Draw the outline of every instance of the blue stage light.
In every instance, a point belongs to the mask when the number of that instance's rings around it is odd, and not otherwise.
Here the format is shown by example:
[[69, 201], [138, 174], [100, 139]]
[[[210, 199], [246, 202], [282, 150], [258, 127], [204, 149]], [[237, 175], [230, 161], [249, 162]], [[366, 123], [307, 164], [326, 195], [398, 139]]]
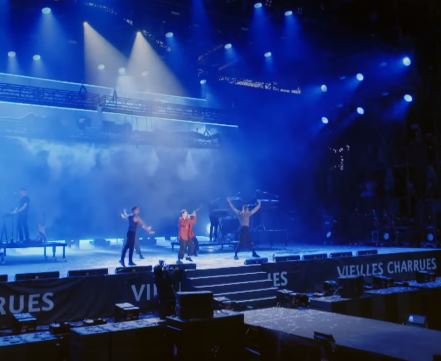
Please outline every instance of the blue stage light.
[[384, 240], [387, 241], [390, 239], [390, 234], [388, 232], [384, 232], [383, 237]]
[[122, 67], [121, 66], [118, 70], [119, 75], [121, 75], [121, 76], [126, 74], [126, 68]]
[[45, 8], [41, 8], [43, 9], [41, 10], [42, 14], [47, 15], [51, 14], [51, 8], [47, 7], [43, 7]]
[[291, 16], [293, 15], [293, 11], [291, 10], [287, 10], [287, 12], [286, 10], [284, 14], [286, 17]]
[[257, 9], [262, 8], [262, 6], [263, 6], [261, 2], [257, 2], [254, 4], [254, 8]]
[[105, 70], [105, 65], [103, 64], [99, 64], [97, 67], [97, 69], [101, 71]]
[[356, 75], [356, 79], [361, 82], [362, 81], [364, 80], [364, 75], [361, 73], [357, 73]]
[[174, 36], [173, 32], [167, 32], [165, 35], [166, 38], [170, 38], [174, 37]]
[[228, 43], [224, 45], [224, 48], [227, 50], [232, 48], [232, 44], [230, 43]]
[[267, 58], [273, 57], [272, 56], [272, 55], [271, 51], [268, 51], [264, 53], [264, 57]]
[[364, 108], [360, 107], [356, 107], [358, 108], [356, 110], [358, 114], [363, 115], [365, 112]]
[[404, 100], [409, 103], [413, 101], [413, 99], [412, 95], [408, 94], [405, 94], [403, 97]]
[[41, 60], [41, 56], [39, 54], [35, 54], [34, 56], [33, 54], [33, 60], [36, 61], [40, 61]]
[[404, 66], [410, 66], [412, 62], [411, 59], [407, 56], [406, 56], [402, 58], [402, 62]]
[[433, 242], [435, 238], [434, 234], [430, 232], [430, 234], [429, 232], [426, 236], [426, 240], [430, 242]]
[[149, 74], [149, 72], [147, 71], [143, 71], [141, 74], [142, 77], [147, 77]]
[[328, 124], [329, 122], [328, 118], [324, 116], [321, 118], [322, 123], [324, 124]]
[[328, 89], [326, 84], [322, 84], [320, 88], [322, 92], [327, 92]]
[[7, 54], [9, 58], [15, 58], [16, 56], [16, 52], [11, 50], [10, 52], [9, 50]]
[[207, 82], [207, 80], [205, 79], [201, 79], [200, 82], [201, 85], [205, 85]]

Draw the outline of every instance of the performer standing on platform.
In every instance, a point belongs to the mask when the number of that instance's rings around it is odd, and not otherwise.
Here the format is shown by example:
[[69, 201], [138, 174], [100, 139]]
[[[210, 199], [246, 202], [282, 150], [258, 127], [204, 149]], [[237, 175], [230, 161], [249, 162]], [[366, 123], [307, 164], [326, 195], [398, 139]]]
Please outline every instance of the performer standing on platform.
[[189, 214], [187, 210], [183, 209], [180, 213], [180, 216], [178, 222], [178, 236], [180, 244], [180, 247], [178, 255], [178, 263], [181, 263], [186, 251], [187, 253], [186, 260], [192, 262], [191, 256], [196, 255], [195, 250], [195, 246], [198, 250], [198, 242], [194, 232], [193, 228], [196, 223], [197, 219], [197, 215], [195, 210], [192, 214]]
[[122, 266], [125, 267], [125, 256], [128, 249], [129, 253], [129, 266], [133, 266], [137, 265], [133, 262], [133, 254], [136, 241], [137, 233], [137, 228], [139, 224], [144, 230], [150, 234], [154, 233], [153, 232], [152, 227], [145, 224], [145, 222], [141, 219], [140, 214], [140, 209], [138, 206], [134, 206], [130, 214], [129, 215], [125, 209], [121, 214], [121, 217], [126, 220], [128, 220], [128, 226], [127, 237], [122, 250], [120, 261], [119, 261]]
[[258, 199], [257, 204], [253, 209], [250, 210], [247, 205], [243, 205], [241, 210], [236, 209], [228, 196], [227, 201], [229, 205], [238, 218], [240, 225], [239, 238], [239, 242], [236, 247], [235, 252], [234, 259], [238, 261], [238, 252], [243, 248], [250, 248], [252, 252], [252, 257], [259, 257], [254, 248], [254, 246], [250, 236], [250, 219], [261, 207], [261, 201]]
[[219, 223], [218, 204], [219, 198], [212, 200], [209, 204], [209, 214], [210, 226], [209, 239], [211, 243], [211, 241], [215, 241], [217, 240], [219, 225], [220, 221]]
[[27, 190], [25, 188], [21, 188], [19, 194], [20, 192], [20, 199], [17, 206], [12, 213], [17, 215], [17, 229], [18, 237], [20, 242], [29, 241], [30, 239], [29, 235], [28, 220], [28, 213], [30, 201]]

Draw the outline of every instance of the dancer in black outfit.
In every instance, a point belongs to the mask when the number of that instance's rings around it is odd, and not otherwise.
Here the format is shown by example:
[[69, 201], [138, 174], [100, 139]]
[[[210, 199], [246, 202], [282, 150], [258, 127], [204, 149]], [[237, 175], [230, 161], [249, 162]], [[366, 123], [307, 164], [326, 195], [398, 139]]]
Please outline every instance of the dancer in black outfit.
[[251, 249], [252, 253], [252, 257], [259, 257], [255, 250], [250, 234], [250, 219], [261, 207], [261, 201], [258, 199], [257, 204], [254, 208], [250, 210], [247, 205], [243, 205], [241, 211], [235, 208], [230, 198], [227, 198], [227, 201], [233, 211], [236, 215], [239, 221], [240, 225], [239, 238], [239, 242], [236, 247], [235, 252], [234, 259], [238, 261], [238, 252], [243, 248], [247, 248]]
[[28, 212], [30, 201], [28, 194], [26, 189], [22, 188], [20, 191], [20, 199], [16, 208], [12, 213], [17, 215], [17, 231], [20, 242], [29, 241], [30, 239], [29, 235], [28, 220]]
[[133, 266], [137, 265], [133, 261], [133, 254], [136, 240], [137, 228], [139, 224], [144, 230], [150, 234], [154, 233], [153, 232], [152, 227], [145, 224], [145, 223], [140, 217], [140, 208], [136, 206], [132, 208], [132, 213], [128, 214], [125, 209], [121, 214], [121, 217], [126, 220], [128, 220], [128, 226], [127, 237], [122, 250], [120, 261], [119, 261], [122, 266], [125, 267], [125, 256], [128, 249], [129, 252], [129, 266]]

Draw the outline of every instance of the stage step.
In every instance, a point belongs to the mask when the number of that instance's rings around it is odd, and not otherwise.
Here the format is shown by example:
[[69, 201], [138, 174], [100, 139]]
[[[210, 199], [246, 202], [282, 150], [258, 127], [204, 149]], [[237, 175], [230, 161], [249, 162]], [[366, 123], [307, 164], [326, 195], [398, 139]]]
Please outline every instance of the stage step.
[[242, 291], [230, 292], [215, 294], [214, 297], [226, 297], [230, 299], [230, 300], [239, 301], [237, 300], [261, 299], [270, 297], [274, 297], [277, 290], [277, 288], [271, 287], [272, 288], [261, 289], [257, 289]]
[[224, 268], [200, 269], [186, 271], [186, 277], [189, 278], [197, 277], [218, 276], [223, 276], [233, 274], [245, 273], [262, 272], [262, 265], [249, 265], [247, 266], [230, 267]]
[[273, 287], [273, 281], [267, 279], [265, 280], [261, 280], [241, 282], [228, 283], [224, 283], [220, 284], [199, 286], [194, 286], [194, 289], [200, 291], [210, 291], [215, 294], [240, 291], [268, 288]]
[[191, 270], [185, 270], [184, 289], [188, 290], [207, 291], [212, 291], [215, 297], [225, 297], [233, 301], [241, 307], [248, 308], [258, 308], [275, 306], [277, 302], [276, 294], [278, 289], [273, 286], [273, 282], [268, 273], [263, 271], [263, 267], [260, 265], [244, 266], [213, 269]]
[[273, 307], [277, 305], [277, 298], [276, 296], [272, 296], [272, 297], [249, 299], [237, 301], [235, 301], [243, 307], [250, 308], [262, 308]]
[[188, 281], [189, 280], [193, 286], [216, 285], [216, 284], [229, 283], [244, 282], [260, 280], [267, 280], [269, 275], [265, 272], [247, 272], [245, 273], [238, 273], [226, 275], [220, 275], [197, 277], [188, 277]]

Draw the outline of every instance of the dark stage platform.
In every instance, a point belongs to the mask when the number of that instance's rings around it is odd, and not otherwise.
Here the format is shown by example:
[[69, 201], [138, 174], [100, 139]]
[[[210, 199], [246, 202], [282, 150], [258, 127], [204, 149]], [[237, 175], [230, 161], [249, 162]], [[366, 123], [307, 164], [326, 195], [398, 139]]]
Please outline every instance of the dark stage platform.
[[[246, 325], [256, 328], [255, 332], [259, 334], [258, 339], [265, 340], [266, 345], [263, 350], [265, 360], [282, 360], [299, 355], [300, 348], [314, 347], [314, 331], [334, 336], [336, 347], [336, 359], [370, 360], [381, 359], [396, 359], [422, 361], [429, 361], [433, 359], [433, 355], [441, 353], [441, 332], [422, 328], [399, 325], [387, 322], [308, 309], [267, 308], [267, 309], [248, 311], [244, 312]], [[350, 356], [354, 358], [343, 358]]]

